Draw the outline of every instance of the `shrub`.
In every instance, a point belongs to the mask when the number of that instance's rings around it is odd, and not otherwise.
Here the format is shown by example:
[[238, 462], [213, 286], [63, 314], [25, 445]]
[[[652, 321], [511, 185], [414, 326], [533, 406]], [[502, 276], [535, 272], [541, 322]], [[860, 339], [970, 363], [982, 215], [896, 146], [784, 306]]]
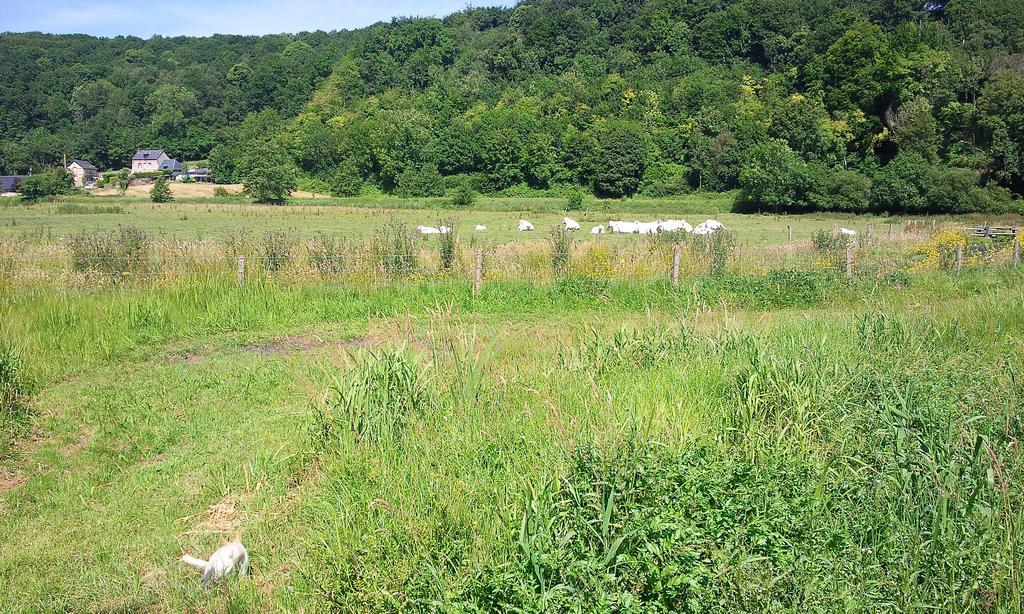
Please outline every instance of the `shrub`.
[[171, 201], [173, 198], [170, 187], [166, 179], [162, 176], [156, 178], [149, 194], [152, 202], [157, 203], [163, 203]]
[[402, 197], [433, 197], [444, 196], [444, 180], [435, 164], [424, 164], [407, 170], [399, 175], [397, 181], [396, 194]]
[[739, 179], [741, 190], [740, 201], [745, 207], [755, 210], [764, 210], [778, 212], [794, 212], [805, 211], [811, 207], [807, 199], [812, 184], [808, 166], [782, 141], [770, 141], [754, 147], [747, 162], [740, 171]]
[[456, 188], [452, 196], [449, 200], [449, 205], [455, 208], [470, 208], [476, 201], [477, 195], [473, 188], [466, 183], [464, 183]]
[[321, 276], [326, 276], [341, 273], [344, 269], [344, 240], [339, 241], [332, 236], [325, 233], [316, 233], [310, 240], [307, 247], [308, 260]]
[[25, 178], [18, 187], [19, 194], [27, 201], [34, 202], [44, 198], [70, 193], [74, 188], [73, 176], [66, 169], [55, 169], [55, 170], [33, 174]]
[[821, 165], [812, 165], [809, 167], [812, 185], [808, 197], [808, 202], [814, 209], [824, 211], [837, 211], [859, 213], [866, 212], [870, 209], [871, 179], [857, 171], [844, 169], [831, 169]]
[[438, 246], [440, 267], [442, 271], [453, 271], [457, 256], [457, 244], [455, 230], [458, 220], [452, 219], [438, 221], [438, 227], [445, 226], [452, 230], [449, 232], [438, 235]]
[[552, 268], [556, 275], [564, 276], [568, 273], [574, 240], [572, 234], [560, 225], [552, 229], [551, 241], [552, 261]]
[[226, 198], [231, 196], [227, 189], [221, 186], [215, 186], [213, 193], [214, 197], [219, 198]]
[[377, 264], [381, 271], [390, 276], [408, 276], [416, 271], [415, 232], [399, 221], [393, 221], [377, 231], [372, 247]]
[[378, 353], [370, 352], [352, 357], [355, 364], [349, 371], [335, 378], [325, 395], [316, 413], [314, 440], [317, 448], [328, 452], [349, 434], [357, 441], [372, 443], [396, 443], [409, 422], [422, 415], [430, 405], [425, 368], [404, 347], [391, 350], [382, 350]]
[[292, 256], [292, 249], [295, 244], [293, 237], [283, 231], [276, 230], [265, 232], [262, 244], [264, 254], [268, 270], [272, 272], [278, 272], [285, 268], [291, 260]]
[[349, 159], [341, 163], [338, 167], [331, 175], [328, 183], [329, 185], [330, 194], [335, 197], [347, 197], [358, 196], [361, 194], [364, 182], [358, 167], [353, 160]]
[[578, 191], [574, 191], [568, 196], [566, 204], [566, 211], [576, 211], [582, 209], [583, 207], [584, 200], [582, 192]]
[[125, 225], [110, 230], [79, 234], [71, 239], [70, 244], [72, 255], [72, 268], [77, 272], [97, 272], [106, 274], [115, 279], [134, 273], [144, 272], [149, 266], [150, 239], [144, 231], [132, 225]]
[[707, 271], [714, 275], [723, 273], [735, 250], [736, 239], [732, 234], [724, 230], [720, 230], [708, 235], [694, 235], [688, 243], [693, 253], [699, 258], [703, 258], [707, 265]]

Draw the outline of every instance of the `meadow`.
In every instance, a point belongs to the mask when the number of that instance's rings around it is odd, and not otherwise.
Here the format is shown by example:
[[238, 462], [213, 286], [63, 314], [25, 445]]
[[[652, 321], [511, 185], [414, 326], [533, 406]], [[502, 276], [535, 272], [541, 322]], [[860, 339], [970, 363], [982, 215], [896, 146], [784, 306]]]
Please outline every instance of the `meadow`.
[[[548, 273], [538, 280], [494, 275], [474, 294], [471, 276], [403, 274], [382, 279], [347, 279], [293, 270], [258, 269], [239, 286], [232, 271], [176, 269], [173, 275], [92, 283], [25, 277], [0, 265], [0, 374], [6, 397], [0, 465], [0, 610], [617, 611], [913, 610], [1016, 611], [1022, 602], [1022, 491], [1024, 275], [1005, 258], [970, 257], [961, 271], [952, 270], [947, 247], [960, 236], [952, 227], [908, 233], [901, 219], [897, 238], [858, 247], [878, 257], [847, 275], [811, 243], [813, 224], [829, 230], [838, 219], [745, 217], [717, 213], [737, 237], [723, 267], [704, 267], [698, 251], [675, 288], [662, 265], [672, 246], [656, 239], [610, 244], [640, 262], [660, 257], [657, 276], [594, 275], [590, 238], [574, 248], [566, 270], [552, 270], [553, 246], [510, 238], [505, 255], [528, 249]], [[265, 220], [282, 228], [358, 219], [373, 207], [268, 208], [244, 217], [251, 205], [172, 205], [170, 210], [122, 201], [126, 214], [55, 214], [56, 203], [15, 210], [56, 233], [117, 226], [99, 218], [121, 215], [154, 233], [176, 207], [214, 208], [180, 227], [180, 240]], [[251, 552], [252, 574], [208, 590], [177, 559], [184, 552], [205, 556], [237, 531]], [[4, 241], [15, 249], [66, 255], [43, 230], [22, 235], [5, 225]], [[772, 251], [785, 243], [785, 226], [800, 227], [799, 260], [758, 260], [738, 245]], [[464, 225], [479, 219], [514, 219], [514, 213], [481, 208], [459, 213]], [[367, 239], [388, 220], [376, 214], [363, 222]], [[388, 209], [385, 217], [434, 213], [433, 209]], [[419, 247], [421, 264], [438, 249], [432, 242]]]

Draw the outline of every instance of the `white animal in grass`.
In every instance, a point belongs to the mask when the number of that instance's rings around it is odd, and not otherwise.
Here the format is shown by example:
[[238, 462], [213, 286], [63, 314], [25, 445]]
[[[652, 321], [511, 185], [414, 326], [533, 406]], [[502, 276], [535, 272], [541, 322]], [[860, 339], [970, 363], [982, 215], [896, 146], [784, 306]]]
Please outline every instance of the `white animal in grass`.
[[518, 227], [518, 231], [521, 232], [534, 231], [534, 225], [526, 220], [519, 220]]
[[475, 230], [479, 232], [487, 231], [487, 227], [485, 225], [480, 224], [476, 225]]
[[610, 221], [607, 226], [613, 231], [611, 232], [618, 234], [635, 234], [637, 231], [637, 225], [635, 222], [615, 221]]
[[576, 221], [568, 217], [563, 217], [563, 223], [567, 231], [579, 231], [581, 228], [580, 224]]
[[840, 234], [846, 237], [853, 237], [857, 236], [857, 232], [853, 230], [844, 227], [839, 230]]
[[420, 234], [425, 235], [431, 235], [442, 234], [441, 229], [434, 227], [429, 227], [420, 225], [417, 226], [417, 230]]
[[700, 236], [710, 235], [720, 230], [724, 230], [724, 225], [717, 221], [712, 219], [710, 219], [703, 222], [693, 229], [693, 234]]
[[211, 555], [208, 561], [199, 559], [186, 554], [181, 557], [182, 562], [203, 571], [203, 581], [204, 585], [223, 580], [233, 573], [243, 576], [247, 573], [249, 559], [247, 550], [239, 540], [223, 546]]
[[661, 223], [660, 221], [656, 221], [652, 222], [635, 222], [636, 232], [639, 234], [651, 235], [658, 234]]
[[665, 232], [686, 232], [688, 233], [693, 231], [693, 227], [684, 220], [668, 220], [661, 223], [661, 230]]
[[604, 234], [605, 232], [605, 226], [601, 225], [598, 226], [594, 227], [593, 227], [591, 231], [592, 236], [593, 235], [597, 235]]
[[451, 227], [443, 226], [438, 227], [439, 234], [449, 234], [453, 231]]

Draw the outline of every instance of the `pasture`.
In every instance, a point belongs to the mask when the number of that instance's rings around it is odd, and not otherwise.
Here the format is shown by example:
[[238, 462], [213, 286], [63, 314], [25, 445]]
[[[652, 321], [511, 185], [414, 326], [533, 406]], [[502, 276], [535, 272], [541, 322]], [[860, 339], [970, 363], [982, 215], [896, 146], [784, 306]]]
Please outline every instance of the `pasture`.
[[[8, 394], [0, 458], [0, 610], [385, 611], [518, 611], [1013, 610], [1021, 604], [1024, 512], [1022, 493], [1024, 276], [1001, 247], [984, 250], [958, 237], [953, 219], [911, 233], [895, 218], [898, 236], [858, 245], [867, 260], [847, 277], [810, 238], [837, 225], [883, 228], [889, 219], [741, 216], [689, 202], [624, 205], [721, 219], [735, 236], [721, 267], [706, 267], [698, 250], [677, 288], [669, 282], [670, 243], [638, 237], [604, 237], [612, 262], [657, 262], [651, 276], [597, 275], [589, 235], [569, 255], [569, 267], [551, 272], [548, 226], [562, 217], [555, 200], [524, 204], [539, 230], [528, 239], [506, 229], [520, 214], [486, 198], [472, 210], [458, 212], [460, 227], [494, 226], [492, 261], [519, 259], [547, 269], [545, 278], [490, 275], [476, 295], [468, 271], [436, 275], [436, 238], [413, 247], [429, 277], [403, 271], [385, 279], [355, 279], [304, 267], [296, 244], [291, 268], [258, 268], [239, 286], [230, 267], [168, 269], [157, 276], [91, 278], [86, 272], [37, 278], [0, 265], [0, 373]], [[452, 216], [432, 202], [391, 209], [374, 202], [278, 207], [212, 203], [155, 205], [89, 198], [81, 207], [118, 206], [124, 213], [56, 213], [59, 203], [0, 209], [2, 258], [21, 253], [63, 261], [69, 257], [59, 237], [130, 223], [151, 233], [158, 259], [205, 236], [219, 243], [238, 229], [352, 233], [353, 240], [368, 240], [393, 217], [412, 225]], [[177, 560], [183, 552], [204, 556], [238, 532], [251, 553], [251, 576], [208, 589]], [[796, 260], [756, 258], [785, 248], [787, 225], [793, 225]], [[963, 271], [949, 268], [950, 237], [969, 250]], [[573, 216], [589, 224], [610, 212], [587, 210]]]
[[[231, 231], [244, 227], [258, 234], [278, 230], [306, 236], [322, 231], [358, 240], [368, 239], [385, 221], [396, 220], [414, 227], [418, 225], [436, 226], [442, 220], [457, 220], [457, 231], [466, 238], [474, 235], [491, 243], [548, 240], [550, 229], [560, 223], [564, 214], [581, 222], [584, 236], [594, 226], [607, 223], [610, 219], [647, 220], [682, 217], [694, 225], [710, 217], [720, 220], [743, 241], [753, 245], [782, 244], [788, 242], [787, 227], [792, 225], [794, 241], [809, 241], [815, 232], [841, 224], [863, 231], [869, 222], [883, 233], [891, 220], [898, 228], [907, 218], [899, 218], [822, 214], [785, 216], [731, 214], [733, 194], [707, 194], [669, 199], [634, 199], [626, 201], [592, 201], [581, 211], [564, 212], [565, 198], [481, 198], [471, 209], [461, 210], [444, 207], [444, 199], [397, 199], [389, 197], [370, 197], [339, 199], [294, 199], [286, 206], [255, 205], [242, 198], [181, 200], [157, 205], [144, 198], [118, 197], [69, 197], [54, 203], [0, 206], [0, 236], [56, 239], [77, 233], [131, 224], [157, 236], [194, 240], [208, 237], [221, 238]], [[518, 233], [515, 226], [520, 218], [527, 218], [537, 227], [534, 233]], [[473, 233], [477, 224], [487, 225], [487, 233]]]

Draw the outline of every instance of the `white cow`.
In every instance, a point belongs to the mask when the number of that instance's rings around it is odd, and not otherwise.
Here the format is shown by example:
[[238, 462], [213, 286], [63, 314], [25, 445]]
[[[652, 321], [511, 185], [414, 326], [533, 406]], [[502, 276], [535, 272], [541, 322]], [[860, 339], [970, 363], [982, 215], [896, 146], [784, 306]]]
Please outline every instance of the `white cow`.
[[485, 231], [487, 231], [487, 227], [485, 225], [479, 224], [481, 225], [476, 225], [475, 230], [480, 232]]
[[604, 234], [605, 232], [605, 226], [601, 225], [592, 228], [591, 233], [593, 235], [597, 235]]
[[576, 221], [568, 217], [563, 217], [563, 223], [565, 226], [567, 231], [579, 231], [581, 228], [580, 224]]
[[661, 223], [661, 230], [665, 232], [686, 232], [688, 233], [693, 231], [693, 227], [684, 220], [668, 220]]
[[430, 227], [419, 225], [416, 230], [422, 235], [431, 235], [442, 234], [441, 229], [434, 227]]
[[520, 232], [534, 231], [534, 225], [526, 220], [519, 220], [518, 229], [519, 233]]
[[657, 220], [653, 222], [635, 222], [636, 233], [650, 235], [658, 234], [662, 222]]
[[710, 235], [720, 230], [724, 230], [724, 225], [717, 221], [712, 219], [710, 219], [703, 222], [693, 229], [693, 235], [703, 236]]
[[610, 221], [607, 226], [611, 228], [613, 233], [620, 234], [634, 234], [638, 232], [637, 225], [635, 222], [614, 221]]
[[840, 228], [839, 232], [842, 236], [851, 238], [857, 236], [857, 232], [853, 230], [843, 227], [845, 228]]

